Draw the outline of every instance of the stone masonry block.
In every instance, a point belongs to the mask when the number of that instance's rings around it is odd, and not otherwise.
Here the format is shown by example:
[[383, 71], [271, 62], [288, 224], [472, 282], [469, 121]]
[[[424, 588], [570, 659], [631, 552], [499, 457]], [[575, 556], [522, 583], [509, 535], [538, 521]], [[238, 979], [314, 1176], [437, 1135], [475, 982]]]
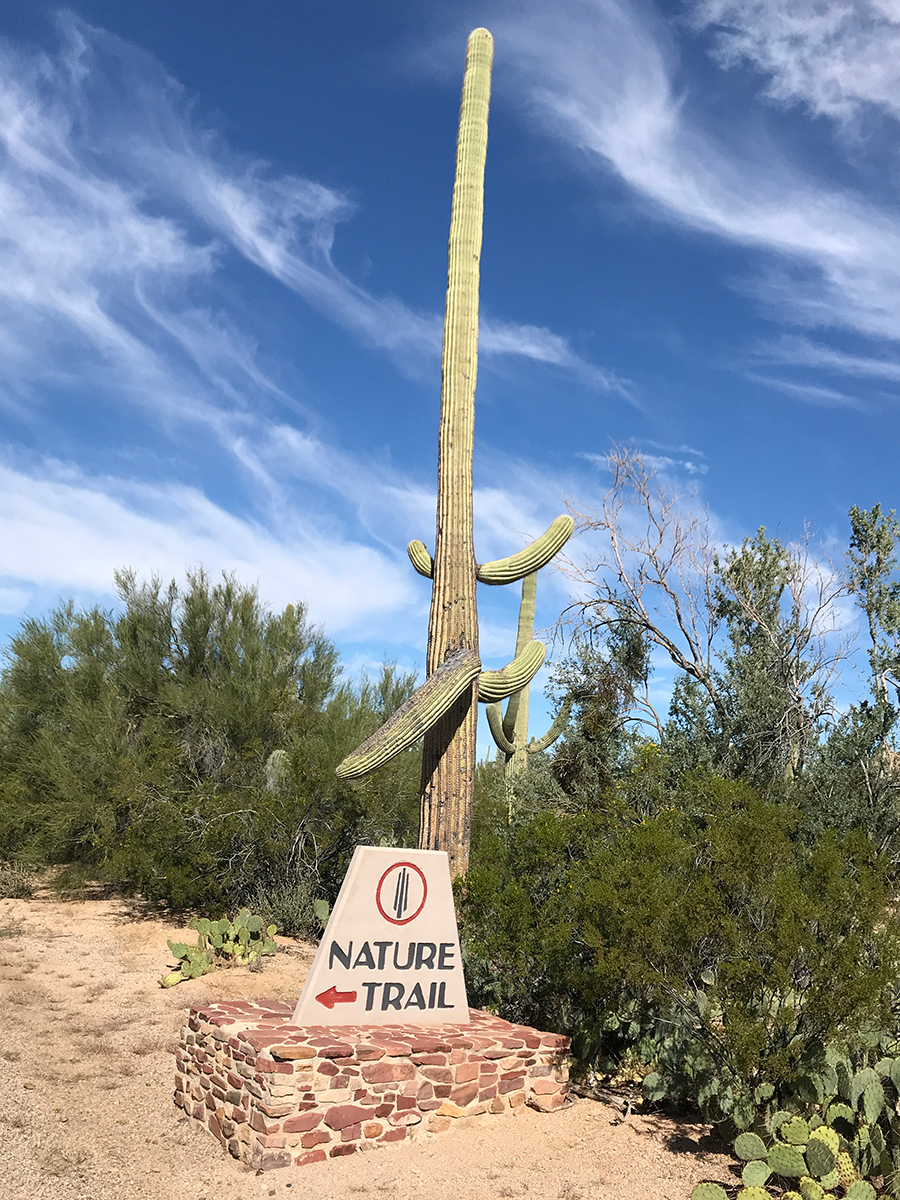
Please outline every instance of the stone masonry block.
[[291, 1006], [275, 1001], [217, 1001], [192, 1008], [176, 1055], [177, 1073], [174, 1100], [195, 1122], [202, 1123], [228, 1153], [257, 1171], [321, 1161], [407, 1138], [432, 1137], [454, 1124], [464, 1129], [483, 1112], [521, 1114], [526, 1103], [541, 1111], [553, 1111], [567, 1102], [567, 1040], [470, 1009], [470, 1024], [417, 1028], [356, 1026], [298, 1028], [290, 1024]]

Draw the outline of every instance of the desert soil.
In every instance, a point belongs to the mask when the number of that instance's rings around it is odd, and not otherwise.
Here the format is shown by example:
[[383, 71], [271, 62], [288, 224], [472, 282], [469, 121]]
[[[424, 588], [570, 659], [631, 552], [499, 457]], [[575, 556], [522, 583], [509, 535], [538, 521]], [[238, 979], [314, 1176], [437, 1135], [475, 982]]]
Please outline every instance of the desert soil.
[[175, 1045], [189, 1004], [207, 998], [269, 997], [291, 1000], [299, 994], [313, 948], [285, 938], [262, 972], [223, 970], [165, 991], [156, 982], [171, 960], [166, 939], [197, 935], [139, 914], [120, 900], [61, 901], [39, 897], [33, 900], [0, 900], [0, 1193], [8, 1200], [246, 1200], [272, 1196], [285, 1200], [346, 1200], [347, 1196], [440, 1200], [495, 1200], [502, 1196], [556, 1200], [685, 1200], [701, 1178], [734, 1182], [730, 1159], [704, 1125], [633, 1113], [624, 1121], [616, 1107], [585, 1098], [549, 1116], [527, 1109], [518, 1117], [482, 1116], [430, 1139], [303, 1167], [257, 1173], [229, 1158], [207, 1132], [194, 1129], [172, 1102]]

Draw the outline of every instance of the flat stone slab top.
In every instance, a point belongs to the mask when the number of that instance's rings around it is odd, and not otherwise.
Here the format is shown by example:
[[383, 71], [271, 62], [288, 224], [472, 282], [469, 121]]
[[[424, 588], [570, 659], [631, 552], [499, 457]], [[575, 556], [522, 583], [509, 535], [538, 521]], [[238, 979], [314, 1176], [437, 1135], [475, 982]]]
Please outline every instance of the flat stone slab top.
[[353, 1153], [385, 1143], [444, 1132], [458, 1118], [517, 1112], [525, 1104], [542, 1111], [553, 1111], [567, 1102], [569, 1038], [509, 1022], [473, 1008], [468, 1023], [428, 1026], [420, 1025], [292, 1026], [292, 1005], [272, 1000], [201, 1003], [192, 1007], [177, 1052], [175, 1102], [192, 1120], [202, 1123], [234, 1157], [257, 1169], [297, 1165]]

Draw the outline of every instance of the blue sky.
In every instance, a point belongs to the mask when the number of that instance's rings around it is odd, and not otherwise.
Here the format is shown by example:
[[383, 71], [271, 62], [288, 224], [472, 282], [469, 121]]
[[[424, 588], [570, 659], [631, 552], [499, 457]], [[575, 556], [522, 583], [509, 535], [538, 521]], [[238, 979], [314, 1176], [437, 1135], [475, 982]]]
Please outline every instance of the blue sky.
[[[188, 565], [233, 570], [275, 606], [303, 598], [355, 669], [387, 659], [422, 667], [429, 592], [404, 555], [410, 537], [433, 544], [440, 340], [458, 100], [466, 33], [481, 23], [495, 33], [495, 70], [486, 184], [481, 356], [476, 412], [476, 541], [482, 561], [517, 550], [571, 503], [596, 505], [608, 482], [602, 459], [612, 443], [635, 443], [674, 487], [693, 487], [722, 539], [738, 541], [761, 525], [791, 541], [807, 527], [837, 557], [846, 545], [850, 504], [896, 506], [900, 380], [899, 11], [894, 3], [733, 0], [670, 4], [585, 0], [467, 4], [158, 0], [150, 6], [88, 0], [63, 10], [36, 0], [4, 0], [0, 5], [0, 373], [0, 635], [66, 596], [111, 606], [111, 574], [118, 565], [180, 578]], [[480, 595], [483, 660], [494, 667], [511, 657], [517, 599], [512, 589], [484, 589]], [[570, 595], [566, 579], [548, 570], [541, 579], [539, 624], [550, 625]]]

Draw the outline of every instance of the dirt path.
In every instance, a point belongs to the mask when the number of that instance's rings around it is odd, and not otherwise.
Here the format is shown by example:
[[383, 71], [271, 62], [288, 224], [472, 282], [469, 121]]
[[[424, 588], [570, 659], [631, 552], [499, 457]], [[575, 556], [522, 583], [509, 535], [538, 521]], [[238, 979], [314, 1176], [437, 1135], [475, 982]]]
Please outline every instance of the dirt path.
[[165, 941], [180, 931], [157, 920], [135, 919], [122, 901], [37, 901], [0, 900], [0, 1193], [9, 1200], [243, 1200], [274, 1196], [282, 1200], [346, 1200], [347, 1195], [437, 1200], [487, 1200], [526, 1196], [556, 1200], [686, 1200], [693, 1184], [705, 1177], [732, 1181], [729, 1159], [710, 1151], [706, 1127], [632, 1115], [624, 1124], [615, 1109], [587, 1099], [551, 1116], [527, 1110], [521, 1118], [484, 1116], [423, 1143], [258, 1175], [224, 1155], [210, 1135], [193, 1131], [171, 1101], [174, 1049], [187, 1005], [200, 998], [269, 996], [288, 1000], [298, 996], [312, 950], [287, 938], [261, 974], [239, 969], [219, 972], [165, 991], [155, 983], [170, 959]]

